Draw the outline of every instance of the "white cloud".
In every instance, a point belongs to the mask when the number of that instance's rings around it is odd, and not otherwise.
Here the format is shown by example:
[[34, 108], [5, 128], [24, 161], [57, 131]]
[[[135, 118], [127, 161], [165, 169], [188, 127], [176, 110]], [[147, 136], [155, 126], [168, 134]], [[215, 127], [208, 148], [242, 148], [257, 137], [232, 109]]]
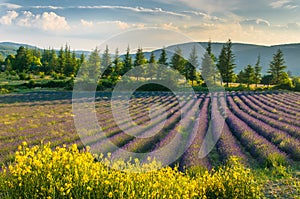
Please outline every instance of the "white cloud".
[[192, 15], [203, 18], [203, 19], [208, 20], [219, 21], [223, 21], [225, 20], [218, 17], [207, 14], [202, 12], [192, 11], [183, 11], [183, 13]]
[[[215, 13], [217, 12], [222, 13], [226, 13], [236, 9], [237, 8], [238, 8], [240, 1], [238, 0], [231, 0], [227, 1], [221, 0], [208, 0], [210, 1], [204, 0], [165, 0], [164, 3], [172, 4], [176, 4], [180, 3], [193, 9], [195, 9], [206, 12], [207, 13]], [[160, 0], [156, 0], [154, 1], [161, 2], [161, 0]]]
[[14, 11], [9, 11], [9, 13], [1, 18], [2, 23], [8, 24], [12, 24], [12, 21], [15, 20], [15, 24], [22, 27], [32, 27], [44, 30], [46, 31], [69, 30], [70, 28], [65, 18], [65, 17], [60, 16], [53, 12], [45, 12], [41, 14], [33, 14], [33, 13], [29, 11], [25, 11], [20, 14], [22, 15], [20, 15]]
[[70, 28], [65, 18], [66, 17], [59, 16], [53, 12], [45, 12], [41, 15], [37, 15], [37, 18], [38, 20], [41, 24], [44, 30], [66, 30], [70, 29]]
[[298, 7], [298, 5], [286, 5], [285, 7], [286, 9], [290, 9], [290, 10], [294, 9]]
[[297, 5], [293, 5], [289, 4], [294, 2], [294, 0], [293, 0], [279, 0], [275, 1], [271, 3], [270, 4], [271, 7], [275, 9], [281, 8], [290, 9], [294, 9], [298, 7]]
[[270, 27], [271, 25], [269, 21], [263, 19], [257, 18], [259, 19], [248, 19], [240, 21], [241, 26], [242, 25], [253, 26], [255, 25], [256, 26], [266, 27]]
[[8, 3], [2, 3], [1, 2], [0, 7], [6, 7], [8, 9], [12, 9], [10, 10], [22, 8], [22, 6], [20, 5]]
[[262, 19], [256, 19], [256, 24], [261, 25], [265, 25], [269, 27], [271, 26], [270, 22], [266, 20]]
[[162, 8], [153, 8], [155, 9], [141, 7], [137, 7], [121, 6], [114, 6], [106, 5], [102, 5], [100, 6], [78, 6], [78, 8], [83, 9], [118, 9], [127, 10], [135, 12], [148, 13], [158, 13], [165, 14], [182, 17], [184, 17], [187, 15], [183, 15], [183, 14], [170, 11], [163, 10]]
[[53, 6], [32, 6], [32, 8], [41, 9], [49, 9], [54, 10], [61, 9], [65, 9], [63, 7]]
[[2, 16], [0, 19], [0, 24], [7, 25], [11, 25], [13, 21], [14, 20], [20, 15], [15, 11], [7, 11], [6, 15]]
[[92, 21], [88, 21], [81, 19], [80, 21], [82, 26], [89, 27], [93, 27], [94, 23]]

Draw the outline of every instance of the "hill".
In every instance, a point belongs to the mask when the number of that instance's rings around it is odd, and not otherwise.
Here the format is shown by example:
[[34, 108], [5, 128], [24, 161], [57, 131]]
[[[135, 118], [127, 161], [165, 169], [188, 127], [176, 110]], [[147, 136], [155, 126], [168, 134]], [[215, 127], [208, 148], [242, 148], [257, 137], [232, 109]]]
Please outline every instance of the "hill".
[[[269, 67], [269, 64], [273, 57], [273, 55], [279, 48], [283, 51], [286, 64], [288, 66], [287, 70], [291, 71], [293, 75], [300, 76], [300, 44], [288, 44], [282, 45], [266, 46], [249, 44], [237, 43], [233, 43], [232, 48], [233, 52], [235, 56], [235, 62], [236, 66], [235, 71], [237, 73], [249, 64], [254, 65], [257, 60], [257, 56], [260, 55], [261, 57], [261, 66], [263, 67], [262, 71], [265, 75]], [[188, 43], [170, 46], [165, 48], [168, 54], [168, 62], [171, 58], [175, 49], [175, 48], [179, 47], [183, 51], [183, 55], [187, 60], [191, 51], [191, 50], [195, 44], [197, 44], [196, 47], [198, 53], [202, 56], [207, 46], [208, 42], [200, 42], [198, 43]], [[225, 43], [212, 43], [212, 51], [215, 56], [218, 57], [224, 44]], [[157, 60], [161, 52], [161, 49], [154, 51]], [[150, 52], [147, 52], [145, 57], [150, 58]], [[200, 64], [202, 59], [199, 59]]]

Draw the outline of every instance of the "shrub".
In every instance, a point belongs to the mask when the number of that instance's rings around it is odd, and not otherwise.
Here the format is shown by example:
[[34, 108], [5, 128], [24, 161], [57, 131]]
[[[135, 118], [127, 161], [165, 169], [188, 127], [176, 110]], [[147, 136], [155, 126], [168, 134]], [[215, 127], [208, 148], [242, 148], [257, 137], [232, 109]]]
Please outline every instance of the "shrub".
[[259, 187], [255, 181], [253, 176], [249, 169], [245, 169], [235, 158], [230, 159], [226, 166], [222, 167], [216, 171], [210, 172], [206, 171], [196, 176], [192, 177], [177, 170], [169, 167], [161, 168], [159, 163], [154, 160], [142, 164], [137, 160], [126, 162], [122, 161], [112, 162], [109, 158], [105, 158], [101, 155], [96, 158], [99, 161], [95, 162], [95, 157], [87, 150], [79, 152], [76, 145], [73, 145], [68, 148], [64, 146], [51, 151], [50, 144], [28, 148], [26, 143], [24, 142], [16, 153], [15, 163], [3, 168], [3, 170], [0, 174], [0, 197], [3, 198], [167, 198], [171, 197], [178, 198], [258, 198], [261, 196]]

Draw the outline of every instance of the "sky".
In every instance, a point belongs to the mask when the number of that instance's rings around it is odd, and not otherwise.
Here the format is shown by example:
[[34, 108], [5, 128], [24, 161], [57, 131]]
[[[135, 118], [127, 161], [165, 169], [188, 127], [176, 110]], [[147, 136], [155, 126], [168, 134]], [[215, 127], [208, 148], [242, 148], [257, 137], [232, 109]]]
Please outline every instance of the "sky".
[[50, 0], [46, 1], [38, 0], [0, 0], [0, 42], [8, 41], [35, 45], [42, 48], [52, 47], [57, 49], [66, 44], [70, 45], [72, 49], [81, 50], [90, 50], [98, 46], [108, 45], [121, 48], [121, 52], [128, 45], [137, 46], [151, 49], [178, 43], [193, 41], [206, 41], [210, 39], [214, 42], [226, 42], [229, 38], [234, 42], [238, 42], [265, 45], [271, 45], [291, 43], [300, 43], [300, 0], [205, 0], [87, 0], [83, 1], [73, 0]]

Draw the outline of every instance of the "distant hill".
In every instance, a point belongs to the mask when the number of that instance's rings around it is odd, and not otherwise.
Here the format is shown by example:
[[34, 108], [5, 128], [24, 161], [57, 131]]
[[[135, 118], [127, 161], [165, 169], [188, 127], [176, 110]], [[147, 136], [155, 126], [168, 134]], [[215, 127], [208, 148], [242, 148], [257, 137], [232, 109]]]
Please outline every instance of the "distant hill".
[[[291, 71], [293, 75], [300, 76], [300, 44], [289, 44], [269, 46], [239, 43], [233, 43], [233, 52], [235, 55], [235, 61], [236, 65], [235, 72], [237, 73], [249, 64], [254, 65], [256, 62], [258, 54], [261, 56], [261, 65], [263, 68], [262, 72], [266, 74], [269, 67], [269, 64], [272, 59], [273, 55], [279, 48], [283, 51], [285, 60], [288, 67], [287, 70]], [[203, 55], [207, 46], [207, 42], [200, 42], [196, 43], [187, 43], [169, 46], [166, 49], [168, 57], [169, 62], [176, 48], [180, 47], [182, 51], [185, 58], [188, 59], [190, 53], [192, 48], [196, 44], [197, 51], [200, 57]], [[0, 45], [0, 53], [5, 57], [10, 54], [16, 54], [17, 49], [21, 46], [26, 46], [29, 48], [38, 48], [31, 45], [14, 43], [8, 42], [2, 42]], [[218, 57], [224, 43], [212, 43], [212, 50], [216, 57]], [[78, 58], [83, 52], [87, 56], [91, 53], [88, 51], [79, 51], [75, 51]], [[155, 55], [156, 59], [158, 59], [162, 50], [160, 49], [153, 51]], [[145, 52], [145, 56], [148, 60], [150, 56], [150, 52]], [[134, 58], [135, 56], [134, 54], [130, 55]], [[201, 63], [201, 59], [199, 58], [199, 63]]]
[[[261, 57], [261, 65], [263, 68], [262, 72], [266, 74], [269, 67], [269, 64], [273, 57], [273, 55], [279, 48], [283, 51], [286, 64], [288, 66], [287, 70], [291, 71], [293, 75], [300, 76], [300, 44], [290, 44], [270, 46], [266, 46], [249, 44], [237, 43], [233, 43], [232, 47], [233, 52], [235, 56], [235, 62], [236, 66], [235, 71], [237, 73], [242, 69], [248, 65], [248, 64], [255, 65], [257, 60], [257, 56], [260, 55]], [[192, 48], [196, 44], [196, 48], [199, 55], [203, 55], [208, 44], [207, 42], [201, 42], [197, 43], [188, 43], [170, 46], [165, 48], [169, 57], [168, 62], [171, 58], [175, 49], [178, 47], [181, 49], [185, 58], [188, 59], [190, 53]], [[212, 51], [215, 56], [218, 57], [224, 44], [225, 43], [212, 43]], [[161, 49], [158, 50], [154, 51], [154, 53], [157, 59], [160, 57]], [[150, 51], [144, 54], [148, 59], [150, 56]], [[199, 59], [199, 63], [201, 64], [202, 59]]]
[[[11, 54], [15, 55], [17, 51], [17, 49], [21, 46], [28, 47], [26, 48], [34, 49], [36, 48], [40, 50], [44, 50], [38, 47], [26, 44], [15, 43], [11, 42], [0, 42], [0, 53], [4, 58]], [[85, 51], [80, 50], [76, 51], [76, 56], [79, 58], [82, 53], [87, 56], [91, 53], [89, 51]], [[59, 50], [56, 49], [57, 54]]]

